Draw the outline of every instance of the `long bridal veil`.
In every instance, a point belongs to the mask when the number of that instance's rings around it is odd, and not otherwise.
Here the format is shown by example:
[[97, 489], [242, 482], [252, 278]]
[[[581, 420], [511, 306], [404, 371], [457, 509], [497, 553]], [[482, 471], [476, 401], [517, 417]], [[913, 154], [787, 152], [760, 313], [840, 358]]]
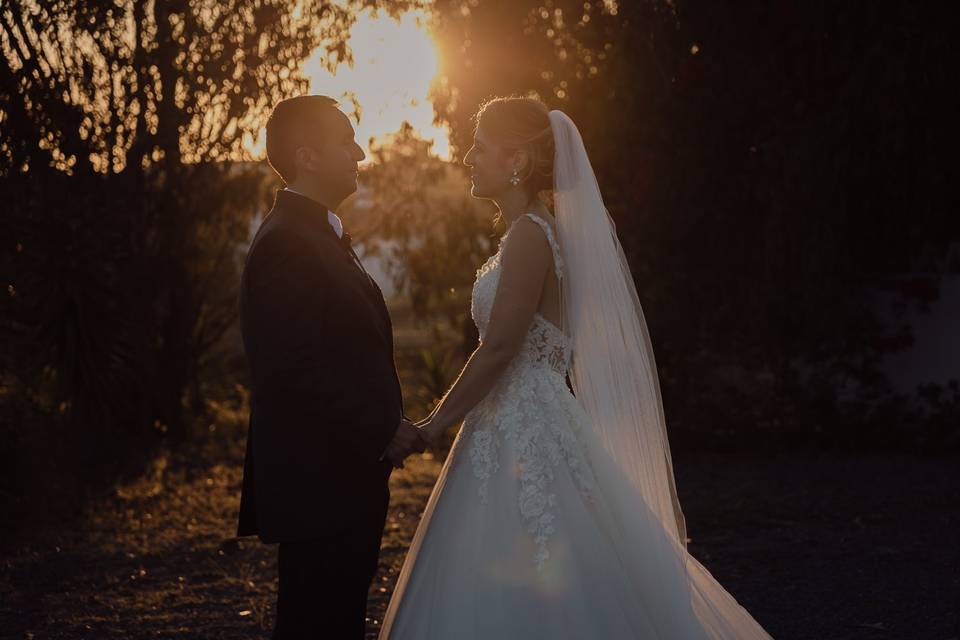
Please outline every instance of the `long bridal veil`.
[[[676, 620], [693, 611], [697, 623], [696, 635], [714, 639], [766, 639], [770, 637], [736, 601], [686, 549], [686, 525], [677, 496], [656, 366], [649, 334], [632, 276], [612, 221], [604, 205], [595, 176], [578, 129], [567, 115], [556, 109], [549, 114], [555, 145], [554, 182], [554, 212], [558, 227], [559, 242], [566, 266], [562, 292], [563, 325], [572, 345], [571, 384], [603, 449], [592, 454], [607, 529], [629, 571], [647, 573], [635, 579], [645, 582], [653, 572], [661, 580], [656, 603], [676, 613]], [[634, 546], [652, 544], [660, 548], [637, 550]], [[651, 558], [657, 558], [656, 567], [650, 566]], [[648, 593], [649, 582], [640, 589]]]
[[549, 114], [555, 142], [554, 201], [561, 250], [568, 268], [562, 293], [564, 322], [571, 339], [573, 355], [571, 378], [575, 394], [591, 419], [591, 423], [611, 456], [671, 536], [685, 547], [686, 528], [676, 491], [655, 362], [646, 324], [629, 267], [600, 194], [599, 188], [578, 130], [563, 112], [555, 110]]

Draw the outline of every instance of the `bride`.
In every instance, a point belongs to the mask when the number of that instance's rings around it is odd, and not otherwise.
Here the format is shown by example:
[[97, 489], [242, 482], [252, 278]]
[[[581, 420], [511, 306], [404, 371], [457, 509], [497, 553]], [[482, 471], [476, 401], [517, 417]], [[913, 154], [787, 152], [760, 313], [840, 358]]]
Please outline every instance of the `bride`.
[[[481, 339], [456, 381], [428, 417], [418, 425], [425, 440], [435, 443], [445, 429], [464, 420], [419, 524], [387, 610], [380, 638], [393, 640], [464, 639], [764, 639], [771, 638], [686, 549], [686, 530], [675, 488], [654, 357], [635, 287], [576, 126], [566, 115], [530, 98], [495, 98], [477, 113], [474, 145], [463, 160], [472, 170], [472, 196], [494, 200], [507, 225], [496, 253], [477, 271], [470, 309]], [[537, 198], [540, 191], [553, 189], [554, 214]]]

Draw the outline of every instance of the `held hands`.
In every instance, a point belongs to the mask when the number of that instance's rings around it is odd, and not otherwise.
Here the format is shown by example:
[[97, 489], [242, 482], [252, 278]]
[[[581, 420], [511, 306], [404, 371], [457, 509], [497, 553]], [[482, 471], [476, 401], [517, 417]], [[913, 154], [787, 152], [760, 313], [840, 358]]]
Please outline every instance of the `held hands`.
[[381, 459], [388, 458], [395, 468], [403, 468], [405, 458], [415, 452], [423, 452], [426, 448], [426, 442], [422, 437], [422, 432], [408, 420], [402, 419], [394, 436]]
[[427, 445], [433, 447], [438, 445], [442, 434], [442, 430], [437, 428], [438, 425], [431, 425], [431, 418], [429, 417], [418, 422], [413, 426], [418, 430], [421, 440]]

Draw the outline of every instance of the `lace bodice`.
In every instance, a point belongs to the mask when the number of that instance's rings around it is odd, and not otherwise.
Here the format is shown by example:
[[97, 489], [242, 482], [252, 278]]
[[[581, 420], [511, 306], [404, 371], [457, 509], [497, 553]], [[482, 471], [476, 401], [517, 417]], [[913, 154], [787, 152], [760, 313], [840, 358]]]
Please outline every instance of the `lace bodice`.
[[[526, 366], [546, 366], [565, 376], [570, 363], [571, 354], [568, 340], [561, 329], [537, 312], [520, 351], [510, 367], [514, 369]], [[501, 239], [498, 249], [478, 270], [472, 293], [471, 314], [482, 340], [488, 327], [491, 312], [499, 281], [502, 251], [510, 233], [509, 229]], [[554, 267], [558, 282], [563, 280], [563, 263], [559, 247], [549, 223], [532, 213], [523, 214], [534, 221], [544, 230], [553, 253]]]
[[[569, 340], [559, 328], [537, 312], [521, 347], [488, 395], [466, 416], [462, 436], [456, 443], [469, 442], [469, 454], [478, 485], [480, 503], [487, 503], [489, 480], [499, 471], [504, 445], [510, 448], [509, 458], [518, 462], [519, 506], [520, 512], [537, 546], [534, 562], [541, 569], [550, 555], [547, 543], [554, 530], [555, 517], [552, 510], [557, 500], [550, 490], [557, 466], [562, 464], [569, 470], [581, 492], [588, 497], [592, 486], [591, 474], [586, 470], [578, 440], [578, 406], [566, 383], [566, 375], [572, 356]], [[509, 229], [501, 240], [498, 250], [478, 270], [472, 293], [471, 313], [482, 339], [486, 332], [499, 280], [502, 252], [509, 235]], [[564, 265], [558, 243], [549, 224], [538, 216], [528, 213], [529, 217], [542, 228], [551, 246], [556, 277], [562, 282]]]

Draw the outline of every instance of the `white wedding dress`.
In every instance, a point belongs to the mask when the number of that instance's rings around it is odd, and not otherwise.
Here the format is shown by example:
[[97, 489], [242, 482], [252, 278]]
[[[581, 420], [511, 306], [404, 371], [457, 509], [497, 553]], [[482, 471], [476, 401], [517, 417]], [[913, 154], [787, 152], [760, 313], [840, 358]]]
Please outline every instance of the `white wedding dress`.
[[[405, 561], [379, 636], [384, 640], [672, 639], [676, 640], [770, 638], [740, 605], [671, 537], [611, 461], [589, 424], [583, 408], [567, 386], [566, 375], [572, 357], [569, 341], [560, 329], [537, 313], [521, 349], [489, 394], [468, 413], [431, 495]], [[487, 327], [499, 277], [501, 252], [510, 235], [506, 232], [496, 253], [478, 270], [473, 289], [471, 312], [482, 338]], [[564, 278], [564, 262], [550, 225], [534, 214], [526, 214], [541, 226], [552, 247], [556, 277]], [[599, 487], [617, 487], [616, 491], [599, 491]], [[634, 496], [629, 505], [618, 497]]]

